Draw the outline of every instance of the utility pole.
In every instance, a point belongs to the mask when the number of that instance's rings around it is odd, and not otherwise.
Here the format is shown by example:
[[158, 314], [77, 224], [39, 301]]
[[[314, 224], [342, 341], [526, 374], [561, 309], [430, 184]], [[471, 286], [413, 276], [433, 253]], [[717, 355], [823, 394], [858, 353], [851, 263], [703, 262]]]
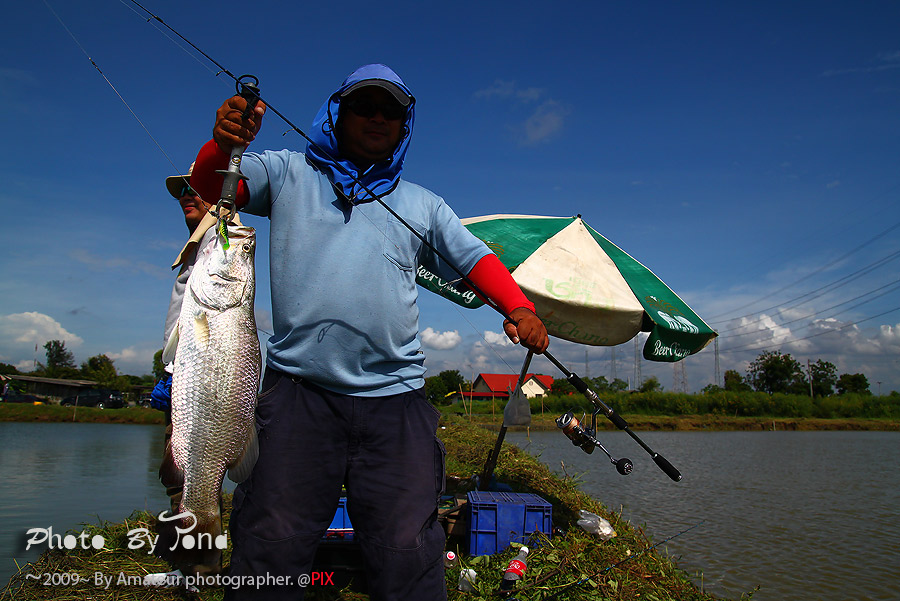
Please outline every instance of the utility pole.
[[719, 347], [718, 336], [714, 339], [715, 359], [715, 384], [720, 387], [724, 388], [724, 384], [721, 379], [720, 365], [719, 360]]
[[616, 368], [616, 357], [615, 346], [610, 347], [611, 353], [611, 385], [617, 379]]
[[687, 381], [684, 363], [682, 360], [673, 364], [673, 391], [687, 393]]
[[590, 379], [589, 361], [588, 358], [588, 351], [589, 350], [585, 349], [585, 375], [587, 379]]
[[808, 374], [810, 389], [810, 396], [812, 397], [814, 396], [813, 391], [813, 380], [811, 370], [810, 361], [809, 359], [807, 360]]
[[634, 339], [635, 351], [634, 383], [634, 388], [635, 390], [639, 389], [642, 385], [641, 362], [641, 356], [640, 349], [637, 335]]

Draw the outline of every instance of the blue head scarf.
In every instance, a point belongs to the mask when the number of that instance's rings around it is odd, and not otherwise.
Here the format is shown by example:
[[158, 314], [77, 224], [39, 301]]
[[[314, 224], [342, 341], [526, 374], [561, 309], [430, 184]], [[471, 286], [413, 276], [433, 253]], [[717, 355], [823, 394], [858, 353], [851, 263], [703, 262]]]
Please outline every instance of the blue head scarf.
[[[379, 198], [391, 192], [400, 180], [404, 159], [409, 145], [413, 126], [415, 100], [401, 78], [387, 66], [380, 64], [370, 64], [359, 68], [349, 75], [338, 90], [330, 96], [317, 113], [309, 135], [313, 142], [307, 144], [306, 153], [307, 160], [316, 168], [325, 174], [332, 183], [353, 204], [375, 200], [364, 188], [345, 172], [349, 172]], [[340, 157], [336, 129], [342, 95], [355, 85], [368, 80], [388, 81], [409, 97], [402, 138], [389, 159], [377, 163], [362, 172], [348, 159]]]

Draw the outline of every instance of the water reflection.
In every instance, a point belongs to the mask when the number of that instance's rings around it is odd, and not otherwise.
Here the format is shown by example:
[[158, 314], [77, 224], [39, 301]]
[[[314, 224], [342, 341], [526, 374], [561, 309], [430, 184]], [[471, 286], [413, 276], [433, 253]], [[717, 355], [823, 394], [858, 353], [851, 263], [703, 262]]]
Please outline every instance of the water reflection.
[[120, 521], [138, 508], [156, 512], [167, 508], [167, 497], [156, 476], [162, 452], [163, 426], [71, 423], [0, 423], [0, 472], [4, 476], [0, 483], [0, 580], [4, 584], [16, 569], [12, 559], [32, 561], [40, 554], [39, 550], [24, 551], [24, 532], [30, 528], [53, 528], [54, 533], [63, 533], [71, 529], [80, 530], [80, 523], [98, 523], [102, 520]]

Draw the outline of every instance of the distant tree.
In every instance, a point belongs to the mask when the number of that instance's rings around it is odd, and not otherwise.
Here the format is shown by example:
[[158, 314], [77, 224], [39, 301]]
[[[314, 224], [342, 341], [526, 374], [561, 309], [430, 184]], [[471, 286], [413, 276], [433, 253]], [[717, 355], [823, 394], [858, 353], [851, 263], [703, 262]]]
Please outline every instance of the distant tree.
[[425, 378], [425, 392], [427, 400], [434, 405], [445, 404], [445, 398], [449, 391], [442, 378], [438, 376], [433, 376]]
[[[591, 389], [595, 392], [599, 393], [608, 392], [610, 389], [610, 384], [605, 376], [601, 376], [586, 380], [586, 382]], [[566, 383], [569, 382], [565, 379]]]
[[638, 390], [643, 393], [658, 392], [663, 390], [663, 387], [656, 376], [650, 376], [644, 380]]
[[724, 390], [734, 392], [751, 391], [752, 387], [738, 371], [734, 370], [726, 370], [724, 374]]
[[117, 382], [118, 375], [113, 360], [104, 354], [91, 357], [81, 365], [81, 375], [86, 379], [96, 381], [100, 387], [107, 388], [114, 388]]
[[20, 373], [16, 367], [12, 365], [0, 362], [0, 374], [16, 374]]
[[812, 385], [814, 396], [830, 396], [834, 394], [834, 387], [837, 382], [837, 369], [835, 365], [829, 362], [820, 359], [813, 363], [809, 366], [810, 374]]
[[770, 394], [777, 393], [789, 393], [802, 394], [805, 387], [808, 391], [807, 382], [800, 363], [789, 354], [778, 351], [763, 351], [750, 365], [748, 371], [748, 378], [755, 390]]
[[701, 389], [701, 394], [712, 394], [723, 391], [723, 388], [711, 382]]
[[624, 391], [628, 389], [628, 383], [625, 381], [617, 378], [609, 385], [609, 390], [613, 392], [620, 392]]
[[155, 380], [158, 380], [162, 378], [166, 375], [165, 367], [162, 360], [163, 349], [159, 349], [154, 355], [153, 360], [153, 365], [152, 370]]
[[73, 354], [65, 348], [65, 341], [52, 340], [45, 343], [44, 348], [46, 352], [46, 363], [43, 371], [47, 377], [54, 378], [76, 378], [80, 375], [76, 367]]
[[467, 383], [458, 370], [444, 370], [437, 375], [425, 379], [425, 392], [427, 400], [433, 404], [437, 405], [442, 404], [449, 404], [449, 394], [467, 388]]
[[567, 379], [563, 378], [553, 379], [552, 392], [556, 394], [568, 394], [576, 392], [575, 388]]
[[867, 378], [864, 374], [859, 373], [855, 374], [841, 374], [836, 383], [838, 395], [850, 393], [865, 394], [871, 394]]
[[455, 390], [457, 391], [467, 386], [467, 382], [458, 370], [446, 370], [439, 373], [438, 377], [442, 378], [449, 390]]

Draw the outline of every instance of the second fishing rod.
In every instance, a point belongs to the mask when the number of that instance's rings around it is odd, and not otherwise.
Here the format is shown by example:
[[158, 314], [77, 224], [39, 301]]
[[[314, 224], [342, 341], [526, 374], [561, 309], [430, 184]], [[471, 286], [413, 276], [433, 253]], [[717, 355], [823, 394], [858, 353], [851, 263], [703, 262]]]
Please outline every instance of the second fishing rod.
[[[643, 442], [631, 429], [627, 421], [599, 398], [578, 375], [571, 371], [547, 350], [542, 354], [562, 372], [568, 381], [595, 406], [594, 418], [601, 413], [619, 429], [624, 431], [648, 453], [660, 469], [676, 482], [681, 480], [682, 475], [670, 462]], [[352, 179], [355, 183], [408, 230], [427, 248], [450, 268], [468, 288], [513, 325], [517, 325], [517, 321], [494, 301], [453, 262], [437, 249], [420, 233], [378, 195], [371, 191], [357, 176], [334, 161], [339, 171], [344, 175]], [[301, 136], [319, 152], [331, 158], [328, 152], [319, 145], [314, 140], [282, 113], [263, 99], [259, 92], [259, 88], [254, 85], [250, 93], [240, 94], [249, 105], [261, 102]], [[134, 0], [131, 1], [153, 19], [184, 41], [236, 82], [240, 91], [244, 78], [252, 77], [254, 84], [258, 83], [257, 78], [250, 76], [237, 77], [180, 33], [167, 24], [163, 19], [151, 12]], [[589, 429], [582, 428], [581, 437], [591, 441], [609, 455], [605, 448], [596, 439], [596, 423]], [[631, 468], [620, 467], [610, 454], [610, 458], [622, 474], [630, 473]], [[578, 444], [587, 453], [589, 444]], [[245, 112], [243, 116], [246, 119], [250, 112]], [[571, 439], [577, 444], [577, 439]]]

